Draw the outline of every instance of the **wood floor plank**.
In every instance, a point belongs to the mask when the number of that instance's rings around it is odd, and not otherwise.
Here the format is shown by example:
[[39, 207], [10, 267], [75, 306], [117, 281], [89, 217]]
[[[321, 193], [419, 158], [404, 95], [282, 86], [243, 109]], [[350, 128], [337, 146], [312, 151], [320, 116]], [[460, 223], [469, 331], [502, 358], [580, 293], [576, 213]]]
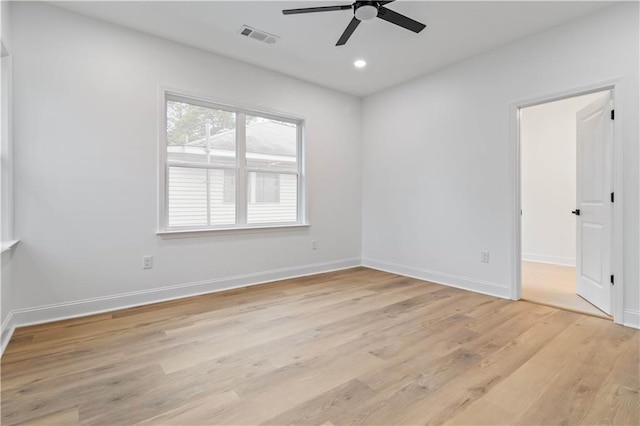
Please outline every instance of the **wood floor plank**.
[[164, 371], [169, 373], [195, 365], [207, 359], [227, 355], [239, 350], [254, 346], [282, 337], [294, 334], [304, 330], [341, 319], [350, 317], [356, 314], [374, 310], [389, 304], [409, 299], [416, 294], [421, 294], [425, 290], [420, 288], [414, 288], [401, 292], [377, 293], [355, 297], [345, 301], [341, 301], [329, 306], [321, 306], [316, 309], [298, 313], [296, 307], [292, 308], [295, 313], [289, 315], [279, 316], [270, 321], [243, 328], [241, 333], [226, 334], [221, 338], [217, 335], [201, 340], [196, 344], [192, 344], [189, 350], [180, 350], [176, 352], [166, 352], [159, 356], [163, 358], [160, 362]]
[[640, 424], [640, 333], [605, 320], [525, 302], [514, 302], [361, 267], [333, 272], [30, 327], [17, 330], [1, 361], [1, 424], [75, 424], [98, 425], [308, 424], [334, 426], [353, 424]]
[[22, 422], [76, 407], [80, 410], [80, 418], [83, 411], [96, 412], [108, 412], [123, 401], [129, 400], [148, 386], [152, 386], [160, 380], [163, 372], [156, 366], [152, 365], [138, 368], [132, 372], [122, 373], [118, 372], [108, 377], [97, 380], [86, 380], [72, 387], [73, 391], [73, 398], [69, 397], [70, 392], [60, 392], [57, 388], [37, 390], [30, 395], [24, 396], [8, 397], [2, 394], [2, 417], [3, 423], [9, 424]]
[[197, 398], [188, 403], [153, 417], [144, 420], [138, 423], [140, 425], [195, 425], [208, 424], [211, 418], [227, 410], [232, 406], [240, 403], [240, 399], [234, 391], [227, 391], [217, 394], [211, 394], [201, 398]]
[[[488, 403], [519, 414], [509, 419], [508, 424], [591, 424], [583, 421], [593, 405], [601, 407], [596, 397], [604, 379], [608, 376], [611, 369], [610, 361], [615, 361], [622, 348], [638, 348], [637, 331], [607, 324], [607, 320], [603, 320], [575, 314], [577, 319], [504, 380], [494, 386], [481, 401], [469, 407], [452, 422], [463, 423], [471, 419], [481, 422], [490, 422], [495, 419], [482, 417], [483, 408]], [[626, 419], [637, 418], [638, 402], [637, 393], [633, 399], [630, 406], [635, 406], [636, 412], [635, 416], [629, 411]], [[626, 389], [637, 389], [638, 379], [628, 380]], [[638, 366], [628, 361], [626, 365], [629, 373]]]
[[58, 425], [63, 426], [71, 424], [77, 424], [79, 421], [79, 412], [77, 407], [76, 407], [60, 411], [21, 423], [22, 426], [56, 426]]
[[[508, 410], [485, 399], [478, 399], [473, 405], [473, 410], [466, 410], [459, 414], [451, 418], [447, 418], [442, 424], [449, 425], [458, 425], [462, 426], [474, 424], [499, 425], [511, 425], [513, 420], [518, 414]], [[435, 422], [432, 424], [438, 424], [441, 422]], [[482, 418], [481, 422], [477, 420]]]
[[[458, 346], [447, 346], [454, 347], [466, 348], [481, 353], [492, 350], [491, 354], [500, 353], [500, 357], [483, 356], [480, 362], [467, 365], [467, 369], [459, 369], [455, 377], [438, 387], [418, 396], [400, 412], [396, 414], [395, 423], [404, 424], [422, 423], [439, 424], [452, 416], [467, 405], [480, 398], [494, 385], [539, 349], [539, 342], [526, 336], [520, 341], [534, 344], [524, 347], [518, 343], [520, 339], [514, 339], [513, 333], [518, 333], [517, 328], [507, 333], [500, 329], [488, 329], [470, 339], [453, 340]], [[429, 374], [425, 375], [424, 371], [416, 368], [412, 376], [407, 376], [400, 386], [408, 386], [429, 379]], [[531, 322], [535, 321], [539, 313], [532, 313], [526, 320]], [[512, 315], [511, 310], [504, 310], [502, 315]], [[436, 345], [436, 351], [440, 347], [447, 348], [446, 344]], [[396, 391], [398, 386], [391, 386], [391, 391]], [[364, 419], [359, 419], [353, 423], [361, 423]], [[526, 322], [521, 317], [520, 322]], [[532, 329], [527, 329], [527, 333]]]
[[238, 387], [236, 391], [243, 400], [243, 404], [221, 415], [214, 416], [211, 420], [213, 424], [258, 424], [264, 419], [273, 417], [306, 402], [347, 382], [362, 374], [382, 366], [383, 362], [379, 359], [369, 354], [356, 353], [349, 356], [332, 357], [329, 353], [323, 357], [303, 363], [282, 368]]
[[612, 318], [577, 294], [576, 282], [577, 283], [575, 266], [567, 266], [538, 262], [522, 261], [522, 299], [533, 302], [607, 319]]
[[344, 384], [330, 390], [302, 404], [263, 422], [264, 425], [324, 425], [333, 424], [328, 420], [341, 412], [351, 410], [375, 395], [375, 391], [358, 380], [354, 379]]
[[640, 380], [640, 371], [629, 371], [629, 366], [640, 366], [640, 342], [622, 350], [611, 367], [608, 375], [594, 397], [595, 403], [588, 407], [582, 420], [583, 424], [621, 424], [640, 425], [640, 390], [639, 386]]
[[[612, 365], [617, 358], [621, 348], [628, 339], [633, 339], [634, 331], [618, 327], [611, 329], [603, 327], [598, 332], [594, 332], [586, 339], [576, 344], [574, 352], [564, 351], [572, 356], [558, 374], [548, 385], [546, 389], [526, 411], [522, 412], [516, 422], [523, 424], [537, 423], [541, 424], [555, 422], [566, 424], [582, 424], [587, 410], [598, 402], [596, 398], [597, 394], [595, 390], [599, 389], [611, 370]], [[584, 324], [591, 323], [589, 329], [594, 329], [601, 325], [601, 321], [585, 319], [585, 323], [577, 322], [585, 329]], [[545, 353], [541, 352], [528, 362], [536, 363]], [[633, 386], [626, 389], [638, 391], [638, 383], [636, 380]], [[570, 327], [566, 333], [574, 332]], [[558, 339], [566, 338], [561, 334]], [[636, 347], [639, 343], [636, 339], [635, 343]], [[638, 408], [636, 403], [636, 414]]]

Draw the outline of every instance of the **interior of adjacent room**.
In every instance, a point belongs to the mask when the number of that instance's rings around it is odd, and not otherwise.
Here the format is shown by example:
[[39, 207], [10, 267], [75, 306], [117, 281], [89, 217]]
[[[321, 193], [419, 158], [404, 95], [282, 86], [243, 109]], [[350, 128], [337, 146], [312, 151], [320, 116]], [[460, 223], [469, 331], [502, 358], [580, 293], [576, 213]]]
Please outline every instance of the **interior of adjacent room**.
[[[612, 93], [608, 90], [597, 92], [534, 105], [520, 110], [521, 181], [522, 189], [522, 295], [523, 299], [607, 318], [611, 317], [578, 294], [576, 268], [576, 259], [582, 255], [582, 246], [578, 244], [576, 233], [577, 223], [581, 218], [576, 206], [578, 183], [577, 175], [578, 151], [577, 140], [578, 112], [594, 102], [606, 102], [611, 105]], [[590, 167], [581, 167], [580, 174], [593, 174]]]

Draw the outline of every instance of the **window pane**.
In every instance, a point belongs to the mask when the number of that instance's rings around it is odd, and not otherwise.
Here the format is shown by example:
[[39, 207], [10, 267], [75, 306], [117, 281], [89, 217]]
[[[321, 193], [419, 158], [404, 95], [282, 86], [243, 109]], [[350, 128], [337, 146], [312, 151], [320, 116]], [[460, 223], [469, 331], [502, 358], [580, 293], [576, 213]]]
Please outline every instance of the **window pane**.
[[170, 100], [167, 103], [167, 160], [172, 161], [200, 162], [222, 166], [235, 166], [236, 143], [235, 128], [236, 113]]
[[259, 203], [280, 203], [280, 175], [272, 173], [255, 173], [255, 182], [252, 200], [252, 202]]
[[297, 176], [292, 174], [264, 173], [250, 172], [248, 175], [248, 198], [247, 215], [248, 223], [270, 223], [297, 222]]
[[203, 226], [207, 225], [206, 169], [202, 169], [178, 167], [170, 167], [168, 179], [169, 184], [168, 193], [168, 222], [170, 227]]
[[236, 207], [235, 200], [235, 170], [209, 170], [210, 200], [210, 225], [214, 226], [218, 225], [235, 224]]
[[297, 163], [297, 125], [292, 123], [283, 122], [254, 116], [246, 115], [246, 149], [247, 167], [268, 170], [297, 172], [298, 168]]
[[224, 203], [235, 203], [236, 195], [236, 170], [224, 170], [224, 184], [223, 195]]
[[235, 194], [235, 171], [231, 171], [216, 169], [203, 169], [171, 166], [169, 170], [168, 211], [169, 227], [198, 227], [235, 224], [235, 216], [236, 212], [235, 197], [230, 201], [225, 201], [226, 192], [231, 190], [226, 177], [230, 172], [232, 178], [233, 194]]

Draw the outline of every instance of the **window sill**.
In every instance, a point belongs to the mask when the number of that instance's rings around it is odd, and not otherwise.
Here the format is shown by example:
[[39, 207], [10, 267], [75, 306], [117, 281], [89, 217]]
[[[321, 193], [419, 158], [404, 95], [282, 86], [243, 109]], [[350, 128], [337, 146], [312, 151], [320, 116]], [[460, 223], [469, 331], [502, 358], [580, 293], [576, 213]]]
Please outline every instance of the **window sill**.
[[162, 230], [155, 233], [162, 238], [183, 238], [205, 236], [250, 233], [275, 232], [280, 232], [290, 230], [298, 230], [311, 227], [311, 224], [285, 224], [281, 225], [251, 226], [208, 229], [184, 230]]
[[19, 243], [19, 240], [11, 240], [7, 241], [4, 241], [0, 243], [0, 253], [3, 253], [9, 251]]

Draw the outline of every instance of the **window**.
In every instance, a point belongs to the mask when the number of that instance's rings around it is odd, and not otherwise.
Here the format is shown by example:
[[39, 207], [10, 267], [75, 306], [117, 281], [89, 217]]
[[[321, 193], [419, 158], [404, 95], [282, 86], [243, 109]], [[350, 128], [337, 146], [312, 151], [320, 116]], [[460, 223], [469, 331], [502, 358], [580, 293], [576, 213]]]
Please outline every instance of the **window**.
[[12, 100], [11, 91], [12, 69], [11, 58], [5, 48], [4, 44], [0, 43], [0, 154], [0, 239], [2, 251], [14, 244], [13, 237], [13, 159], [12, 152], [13, 146], [11, 126], [11, 116]]
[[301, 146], [302, 124], [300, 120], [220, 105], [167, 92], [166, 97], [166, 128], [164, 142], [163, 216], [161, 226], [163, 230], [191, 230], [295, 224], [302, 224], [301, 207], [302, 192], [301, 175]]

